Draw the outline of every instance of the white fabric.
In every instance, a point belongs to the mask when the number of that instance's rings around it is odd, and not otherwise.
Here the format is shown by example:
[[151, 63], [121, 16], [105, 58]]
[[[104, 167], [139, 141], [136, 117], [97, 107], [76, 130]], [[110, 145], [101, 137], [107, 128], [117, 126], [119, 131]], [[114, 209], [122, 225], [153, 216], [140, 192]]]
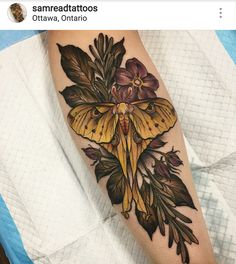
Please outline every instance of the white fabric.
[[[0, 52], [0, 92], [1, 96], [0, 113], [0, 147], [1, 151], [0, 172], [0, 191], [20, 231], [26, 250], [35, 263], [70, 264], [113, 263], [140, 264], [149, 263], [149, 261], [119, 218], [114, 212], [109, 202], [100, 191], [93, 175], [89, 174], [72, 142], [60, 110], [50, 74], [47, 54], [46, 33], [42, 33]], [[236, 101], [235, 97], [236, 77], [235, 66], [213, 32], [209, 31], [144, 31], [140, 33], [145, 45], [160, 73], [173, 99], [185, 134], [189, 158], [193, 168], [193, 175], [216, 256], [220, 263], [234, 264], [236, 257], [236, 237], [235, 233], [236, 195], [235, 191], [236, 183], [235, 125]]]

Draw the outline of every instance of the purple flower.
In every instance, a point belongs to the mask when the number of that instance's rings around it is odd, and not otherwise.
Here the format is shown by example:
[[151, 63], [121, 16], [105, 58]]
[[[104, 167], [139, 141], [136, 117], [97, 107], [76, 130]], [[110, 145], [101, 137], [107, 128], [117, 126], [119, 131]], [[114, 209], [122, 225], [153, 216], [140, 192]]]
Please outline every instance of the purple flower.
[[156, 175], [157, 176], [158, 176], [162, 178], [170, 178], [170, 172], [166, 164], [162, 162], [158, 161], [157, 161], [154, 166], [154, 171]]
[[166, 161], [172, 165], [172, 166], [177, 167], [183, 164], [182, 160], [179, 157], [176, 153], [178, 152], [176, 150], [175, 152], [172, 148], [172, 150], [166, 154]]
[[132, 87], [121, 87], [118, 89], [114, 86], [113, 86], [111, 91], [113, 98], [116, 103], [122, 103], [120, 102], [130, 103], [138, 100], [137, 90]]
[[116, 83], [121, 86], [122, 86], [123, 90], [120, 92], [124, 93], [131, 87], [132, 91], [133, 99], [138, 100], [148, 99], [157, 97], [155, 93], [155, 92], [159, 86], [158, 80], [150, 73], [148, 73], [146, 68], [138, 59], [134, 58], [126, 61], [125, 68], [121, 68], [117, 69], [115, 76], [116, 78]]
[[102, 156], [102, 154], [100, 150], [100, 149], [95, 148], [91, 147], [87, 147], [89, 148], [84, 148], [82, 149], [85, 153], [87, 157], [88, 157], [96, 162], [100, 160]]

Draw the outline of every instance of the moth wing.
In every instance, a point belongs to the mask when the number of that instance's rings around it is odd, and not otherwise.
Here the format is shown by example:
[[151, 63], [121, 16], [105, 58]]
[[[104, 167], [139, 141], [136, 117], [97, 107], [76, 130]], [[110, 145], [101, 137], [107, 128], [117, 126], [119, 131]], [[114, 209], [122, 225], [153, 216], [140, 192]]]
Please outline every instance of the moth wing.
[[120, 163], [124, 174], [127, 178], [128, 177], [127, 166], [127, 144], [126, 139], [124, 135], [120, 126], [118, 124], [116, 133], [117, 133], [118, 140], [117, 144], [113, 144], [113, 142], [102, 144], [103, 147], [109, 152], [116, 156]]
[[[134, 136], [136, 133], [134, 126], [131, 126], [127, 139], [127, 147], [128, 149], [130, 162], [132, 173], [134, 176], [136, 174], [137, 168], [138, 160], [143, 151], [145, 150], [152, 139], [146, 139], [146, 140], [139, 138], [137, 142], [136, 136], [138, 135]], [[137, 209], [142, 212], [147, 213], [145, 205], [142, 197], [139, 191], [137, 180], [136, 181], [135, 179], [132, 187], [133, 199], [134, 199], [137, 206]]]
[[131, 114], [130, 113], [130, 118], [137, 132], [142, 139], [151, 139], [156, 137], [162, 134], [167, 131], [174, 126], [177, 120], [177, 115], [171, 103], [167, 100], [163, 98], [157, 98], [152, 100], [136, 102], [132, 104], [134, 108]]
[[[120, 161], [121, 167], [126, 178], [128, 178], [127, 161], [128, 155], [130, 160], [131, 168], [133, 175], [137, 174], [136, 173], [137, 167], [137, 162], [140, 155], [147, 146], [151, 140], [151, 139], [144, 140], [140, 138], [142, 142], [136, 143], [133, 137], [135, 132], [134, 127], [130, 127], [127, 137], [125, 137], [120, 126], [117, 127], [117, 133], [119, 137], [117, 146], [112, 144], [113, 143], [103, 144], [102, 145], [106, 150], [114, 155]], [[138, 210], [146, 213], [146, 210], [144, 202], [140, 194], [136, 184], [133, 184], [132, 192], [129, 185], [126, 186], [126, 188], [122, 208], [123, 206], [123, 212], [129, 212], [131, 209], [132, 198], [135, 200]]]
[[[153, 139], [147, 139], [145, 140], [140, 137], [139, 136], [139, 140], [135, 139], [135, 132], [136, 134], [135, 127], [131, 125], [127, 139], [127, 146], [129, 154], [131, 168], [134, 176], [136, 172], [138, 160], [142, 152], [146, 149], [148, 145], [151, 141]], [[137, 135], [136, 136], [137, 138]]]
[[81, 136], [97, 143], [107, 143], [111, 141], [115, 133], [116, 127], [118, 121], [118, 117], [113, 112], [113, 108], [114, 104], [110, 103], [105, 104], [81, 103], [70, 111], [68, 115], [68, 121], [71, 127], [77, 134]]

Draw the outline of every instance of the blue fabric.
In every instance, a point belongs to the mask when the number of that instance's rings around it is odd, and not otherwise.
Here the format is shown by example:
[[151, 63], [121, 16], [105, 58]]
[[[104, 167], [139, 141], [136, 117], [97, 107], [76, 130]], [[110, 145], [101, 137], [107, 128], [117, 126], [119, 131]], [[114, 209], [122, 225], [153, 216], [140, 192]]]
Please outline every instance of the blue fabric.
[[27, 255], [26, 251], [25, 250], [19, 233], [12, 217], [11, 216], [9, 211], [1, 195], [0, 196], [0, 242], [4, 249], [7, 256], [11, 264], [33, 264], [33, 263]]
[[236, 62], [236, 30], [217, 30], [216, 33], [219, 39], [230, 56], [234, 62], [235, 64]]
[[0, 50], [1, 50], [14, 44], [18, 42], [31, 37], [44, 31], [34, 30], [1, 30], [0, 33]]

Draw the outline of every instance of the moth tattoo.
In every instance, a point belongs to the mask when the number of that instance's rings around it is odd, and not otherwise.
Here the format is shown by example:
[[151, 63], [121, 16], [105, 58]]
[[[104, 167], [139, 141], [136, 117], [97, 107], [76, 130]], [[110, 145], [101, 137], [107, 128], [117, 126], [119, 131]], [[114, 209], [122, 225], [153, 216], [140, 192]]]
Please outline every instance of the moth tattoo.
[[57, 43], [61, 57], [61, 65], [68, 78], [72, 81], [73, 85], [66, 87], [61, 93], [67, 104], [72, 108], [68, 114], [68, 122], [74, 133], [92, 142], [83, 150], [86, 156], [92, 160], [97, 181], [103, 178], [107, 179], [106, 187], [112, 204], [122, 204], [122, 215], [127, 219], [133, 207], [138, 221], [152, 240], [153, 234], [158, 228], [162, 236], [167, 236], [169, 249], [175, 244], [177, 255], [181, 255], [182, 263], [190, 263], [189, 253], [186, 244], [199, 243], [188, 224], [192, 223], [191, 219], [178, 211], [177, 206], [187, 206], [196, 210], [192, 199], [185, 185], [181, 179], [181, 167], [183, 163], [179, 156], [178, 151], [173, 148], [166, 152], [161, 149], [168, 143], [163, 141], [163, 134], [167, 132], [174, 127], [177, 121], [177, 116], [174, 108], [168, 100], [158, 97], [156, 92], [159, 86], [158, 81], [137, 58], [128, 59], [125, 63], [125, 67], [121, 67], [125, 53], [124, 38], [115, 43], [113, 38], [101, 33], [89, 47], [91, 56], [78, 47], [71, 45], [62, 46]]

